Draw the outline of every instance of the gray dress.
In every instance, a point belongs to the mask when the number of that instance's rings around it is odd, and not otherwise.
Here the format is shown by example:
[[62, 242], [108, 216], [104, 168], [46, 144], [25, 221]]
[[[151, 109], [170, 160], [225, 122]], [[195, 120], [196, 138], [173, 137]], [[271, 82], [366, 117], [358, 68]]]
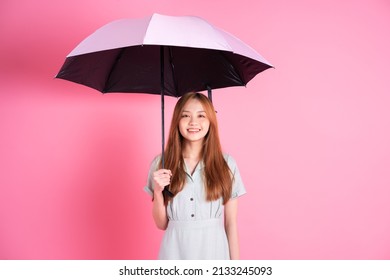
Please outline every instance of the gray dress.
[[[192, 259], [230, 259], [228, 243], [223, 220], [224, 207], [222, 203], [222, 198], [214, 201], [206, 201], [203, 180], [203, 162], [201, 161], [197, 166], [192, 175], [186, 170], [187, 180], [182, 191], [175, 196], [173, 200], [169, 202], [167, 206], [168, 226], [163, 237], [159, 253], [159, 259], [181, 259], [185, 260]], [[224, 157], [233, 175], [233, 180], [232, 199], [236, 198], [246, 193], [240, 174], [235, 161], [231, 156], [225, 154]], [[147, 184], [144, 189], [153, 197], [152, 178], [153, 174], [158, 168], [160, 157], [156, 157], [153, 161], [150, 168]]]

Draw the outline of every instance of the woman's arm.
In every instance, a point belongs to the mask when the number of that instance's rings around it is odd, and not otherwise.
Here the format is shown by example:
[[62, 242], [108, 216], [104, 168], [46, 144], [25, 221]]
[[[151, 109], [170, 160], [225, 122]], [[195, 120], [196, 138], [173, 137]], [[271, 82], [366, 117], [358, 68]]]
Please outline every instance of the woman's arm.
[[230, 257], [230, 259], [235, 260], [239, 259], [239, 240], [238, 236], [237, 217], [238, 203], [238, 199], [230, 199], [225, 205], [224, 215], [225, 217], [225, 230], [227, 235], [229, 247]]
[[152, 215], [156, 225], [159, 229], [164, 230], [167, 228], [168, 222], [166, 207], [164, 202], [163, 191], [165, 186], [170, 184], [171, 172], [170, 170], [160, 169], [153, 173], [153, 203]]
[[153, 204], [152, 214], [156, 225], [159, 229], [164, 230], [166, 229], [168, 224], [168, 220], [167, 216], [166, 209], [164, 202], [164, 198], [162, 192], [154, 191]]

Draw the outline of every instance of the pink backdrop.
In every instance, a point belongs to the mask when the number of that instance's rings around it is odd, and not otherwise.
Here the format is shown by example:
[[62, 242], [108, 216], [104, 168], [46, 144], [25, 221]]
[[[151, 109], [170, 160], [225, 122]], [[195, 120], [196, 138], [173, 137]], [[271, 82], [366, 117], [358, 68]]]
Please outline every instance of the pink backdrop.
[[[102, 95], [92, 89], [54, 78], [68, 53], [86, 36], [102, 25], [119, 18], [143, 17], [155, 12], [171, 15], [197, 15], [234, 34], [260, 52], [277, 67], [259, 75], [245, 87], [214, 91], [214, 102], [218, 112], [224, 150], [236, 158], [249, 193], [240, 200], [239, 219], [242, 259], [390, 259], [390, 109], [389, 65], [390, 61], [390, 3], [386, 0], [347, 1], [325, 0], [269, 1], [261, 0], [221, 1], [192, 1], [170, 0], [130, 1], [118, 0], [54, 1], [2, 0], [0, 6], [0, 132], [0, 259], [155, 259], [162, 234], [152, 222], [150, 198], [143, 190], [150, 161], [160, 150], [160, 132], [159, 97], [150, 95], [122, 94]], [[175, 99], [168, 97], [166, 106], [168, 126]]]

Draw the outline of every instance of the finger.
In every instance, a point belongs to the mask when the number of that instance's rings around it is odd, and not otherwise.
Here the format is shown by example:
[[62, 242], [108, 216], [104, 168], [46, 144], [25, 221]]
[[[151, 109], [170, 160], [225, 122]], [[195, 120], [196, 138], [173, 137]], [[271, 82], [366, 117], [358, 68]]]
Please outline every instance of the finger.
[[170, 183], [171, 179], [172, 178], [168, 175], [157, 175], [153, 177], [154, 182], [158, 183], [159, 184], [163, 184], [168, 182], [168, 184]]
[[167, 174], [163, 174], [165, 175], [157, 175], [153, 176], [153, 178], [155, 181], [170, 180], [171, 178], [171, 176]]
[[158, 174], [165, 174], [172, 175], [171, 170], [167, 169], [161, 169], [157, 171], [160, 173]]

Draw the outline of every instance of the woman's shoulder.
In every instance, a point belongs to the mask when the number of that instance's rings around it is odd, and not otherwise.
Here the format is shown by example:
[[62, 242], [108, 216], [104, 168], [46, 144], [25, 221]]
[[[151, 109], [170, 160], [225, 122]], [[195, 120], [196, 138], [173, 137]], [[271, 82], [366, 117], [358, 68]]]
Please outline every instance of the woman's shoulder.
[[150, 165], [152, 169], [156, 169], [157, 167], [160, 163], [161, 159], [161, 154], [159, 154], [155, 156], [151, 162]]
[[159, 162], [161, 159], [161, 154], [159, 154], [154, 157], [152, 162]]
[[232, 167], [236, 167], [237, 165], [235, 160], [233, 156], [227, 153], [223, 153], [223, 156], [225, 160], [230, 168]]

